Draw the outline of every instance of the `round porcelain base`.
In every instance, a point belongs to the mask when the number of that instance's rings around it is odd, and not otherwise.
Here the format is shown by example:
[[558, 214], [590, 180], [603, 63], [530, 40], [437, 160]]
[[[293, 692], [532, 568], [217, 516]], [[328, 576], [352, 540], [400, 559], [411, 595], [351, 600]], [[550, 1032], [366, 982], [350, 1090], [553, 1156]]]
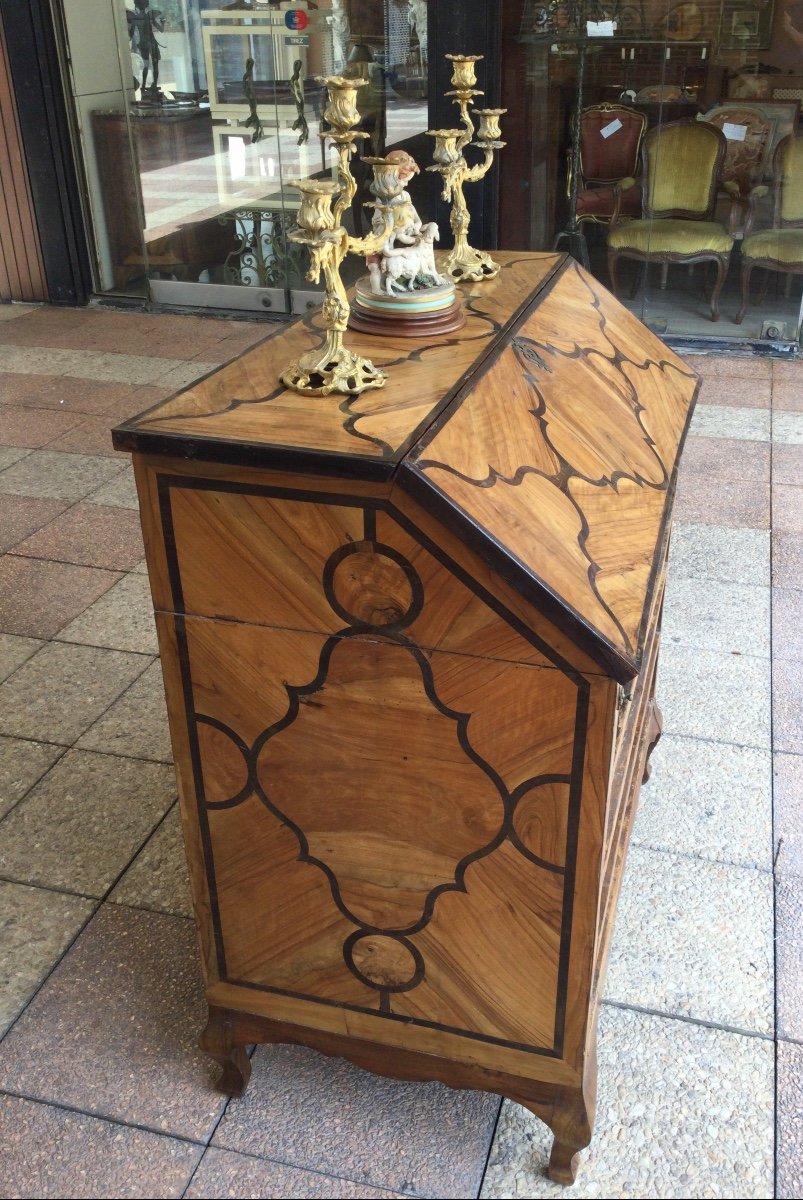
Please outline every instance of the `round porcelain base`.
[[366, 276], [357, 281], [348, 326], [359, 331], [383, 336], [418, 337], [423, 338], [460, 329], [465, 322], [463, 306], [453, 284], [449, 283], [410, 292], [386, 293], [379, 294], [372, 291], [370, 278]]

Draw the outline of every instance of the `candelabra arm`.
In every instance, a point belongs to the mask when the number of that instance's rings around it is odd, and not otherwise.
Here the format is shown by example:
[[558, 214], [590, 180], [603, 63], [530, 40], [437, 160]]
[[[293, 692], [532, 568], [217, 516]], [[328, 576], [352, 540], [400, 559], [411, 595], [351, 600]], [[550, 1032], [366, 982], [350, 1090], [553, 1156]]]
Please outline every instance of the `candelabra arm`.
[[336, 226], [342, 225], [344, 213], [350, 208], [357, 191], [357, 184], [350, 167], [350, 159], [355, 150], [353, 142], [337, 145], [338, 157], [338, 182], [340, 186], [340, 193], [333, 207], [333, 212]]
[[492, 164], [494, 156], [494, 149], [484, 148], [484, 161], [466, 170], [463, 177], [463, 182], [475, 182], [484, 178], [488, 172]]
[[458, 96], [454, 102], [460, 107], [460, 118], [461, 122], [464, 127], [464, 131], [457, 141], [456, 146], [458, 151], [462, 151], [474, 136], [475, 131], [475, 127], [469, 115], [469, 98]]
[[348, 248], [351, 252], [362, 255], [376, 254], [380, 252], [388, 239], [393, 235], [394, 227], [393, 207], [376, 204], [374, 210], [382, 214], [384, 221], [384, 226], [382, 230], [373, 232], [362, 238], [348, 237]]

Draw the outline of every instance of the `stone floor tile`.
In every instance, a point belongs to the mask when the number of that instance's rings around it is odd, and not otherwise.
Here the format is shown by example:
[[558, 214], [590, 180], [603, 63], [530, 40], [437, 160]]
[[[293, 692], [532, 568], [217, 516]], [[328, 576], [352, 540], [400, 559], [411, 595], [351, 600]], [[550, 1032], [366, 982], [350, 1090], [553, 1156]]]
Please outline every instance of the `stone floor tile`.
[[179, 811], [175, 805], [154, 833], [110, 895], [109, 899], [117, 903], [190, 917], [193, 913], [184, 842]]
[[157, 659], [129, 688], [86, 732], [77, 743], [81, 748], [98, 750], [102, 752], [169, 763], [173, 761], [161, 668]]
[[233, 1196], [247, 1196], [255, 1200], [289, 1197], [304, 1197], [308, 1200], [326, 1200], [330, 1198], [346, 1200], [390, 1200], [410, 1194], [373, 1188], [341, 1178], [320, 1174], [264, 1159], [251, 1157], [210, 1147], [206, 1152], [185, 1194], [188, 1200], [226, 1200]]
[[53, 1200], [74, 1196], [78, 1200], [106, 1197], [164, 1200], [181, 1197], [204, 1148], [199, 1145], [12, 1096], [0, 1097], [0, 1174], [10, 1195]]
[[68, 508], [69, 501], [57, 499], [46, 499], [9, 495], [0, 495], [0, 553], [7, 551], [53, 520]]
[[770, 488], [764, 484], [746, 484], [738, 480], [715, 478], [695, 473], [684, 474], [681, 470], [673, 518], [679, 522], [743, 528], [770, 529]]
[[[0, 374], [0, 397], [7, 403], [22, 407], [47, 408], [81, 414], [94, 414], [110, 412], [117, 406], [144, 389], [125, 383], [100, 382], [66, 376]], [[162, 395], [160, 391], [151, 403]], [[140, 407], [148, 405], [146, 400]], [[138, 401], [128, 401], [136, 405]]]
[[803, 590], [778, 587], [774, 587], [772, 595], [772, 624], [773, 658], [798, 659], [803, 671]]
[[773, 661], [773, 682], [772, 686], [773, 698], [773, 747], [775, 751], [803, 754], [803, 674], [800, 663], [780, 658]]
[[499, 1097], [481, 1093], [451, 1090], [439, 1084], [407, 1083], [386, 1080], [354, 1067], [342, 1059], [325, 1057], [300, 1046], [259, 1046], [252, 1059], [253, 1073], [247, 1093], [229, 1105], [212, 1139], [215, 1146], [275, 1159], [306, 1169], [312, 1169], [376, 1186], [412, 1192], [421, 1196], [462, 1197], [477, 1195], [499, 1106]]
[[775, 587], [803, 589], [803, 533], [780, 531], [772, 534], [772, 580]]
[[801, 377], [803, 374], [800, 361], [796, 358], [789, 360], [784, 360], [778, 359], [772, 360], [772, 370], [773, 386], [782, 383], [797, 384], [799, 387], [803, 381]]
[[708, 579], [673, 579], [666, 591], [662, 629], [662, 645], [673, 644], [743, 655], [766, 656], [770, 655], [770, 588], [719, 582], [715, 588]]
[[32, 1098], [71, 1106], [96, 1115], [195, 1140], [208, 1140], [227, 1100], [212, 1088], [218, 1070], [197, 1048], [197, 1040], [206, 1020], [194, 924], [187, 919], [104, 904], [0, 1045], [0, 1086]]
[[0, 686], [0, 733], [70, 746], [151, 663], [151, 657], [92, 647], [51, 642], [45, 645]]
[[29, 790], [46, 772], [64, 752], [64, 747], [44, 743], [13, 738], [0, 737], [0, 818], [22, 799]]
[[[760, 529], [737, 529], [704, 525], [675, 523], [673, 527], [668, 569], [670, 582], [680, 579], [695, 578], [762, 586], [770, 584], [770, 536], [768, 531]], [[16, 553], [22, 552], [18, 546]]]
[[594, 1138], [583, 1156], [576, 1184], [568, 1191], [544, 1177], [552, 1138], [548, 1129], [521, 1106], [505, 1102], [481, 1193], [483, 1200], [506, 1197], [639, 1198], [663, 1200], [698, 1198], [770, 1198], [773, 1194], [773, 1042], [671, 1019], [602, 1006], [599, 1045], [599, 1095]]
[[13, 302], [9, 303], [3, 302], [0, 306], [0, 321], [7, 322], [35, 311], [34, 306], [29, 306], [22, 303]]
[[95, 904], [90, 900], [0, 880], [0, 998], [0, 1037], [3, 1035], [94, 911]]
[[773, 769], [774, 781], [773, 794], [774, 808], [775, 864], [778, 876], [790, 872], [803, 877], [803, 755], [774, 754]]
[[152, 654], [158, 654], [158, 647], [149, 582], [145, 576], [132, 573], [121, 578], [98, 600], [63, 628], [60, 634], [60, 640]]
[[768, 660], [665, 644], [659, 657], [657, 696], [663, 714], [665, 732], [686, 737], [700, 738], [762, 748], [770, 747], [770, 666]]
[[717, 376], [704, 376], [702, 380], [697, 402], [704, 406], [734, 406], [760, 408], [769, 408], [774, 391], [769, 377], [748, 381], [742, 381], [742, 385], [735, 389], [733, 380]]
[[772, 876], [768, 872], [631, 846], [619, 901], [605, 989], [605, 999], [754, 1032], [773, 1032], [773, 939]]
[[[86, 348], [47, 348], [46, 363], [50, 374], [68, 376], [81, 380], [104, 382], [139, 384], [151, 383], [163, 373], [163, 361], [144, 355], [99, 351]], [[4, 365], [8, 370], [29, 374], [38, 374], [43, 364], [43, 347], [36, 345], [5, 345], [3, 352]], [[66, 337], [67, 342], [74, 340]]]
[[769, 380], [773, 378], [772, 364], [768, 359], [731, 354], [725, 355], [689, 355], [684, 356], [689, 365], [704, 379], [713, 378], [722, 378], [742, 380]]
[[113, 479], [122, 470], [119, 460], [97, 456], [61, 453], [49, 450], [35, 450], [0, 473], [0, 492], [46, 498], [61, 498], [74, 501], [81, 499]]
[[[86, 497], [88, 503], [93, 503], [131, 509], [138, 511], [139, 506], [133, 470], [129, 464], [119, 474]], [[122, 456], [117, 457], [122, 461]]]
[[803, 412], [792, 412], [775, 410], [772, 417], [772, 439], [774, 443], [790, 445], [803, 446]]
[[55, 376], [63, 375], [77, 361], [75, 352], [59, 348], [45, 348], [29, 345], [30, 337], [19, 337], [15, 340], [20, 344], [11, 344], [10, 340], [5, 337], [3, 347], [3, 366], [6, 371], [21, 374], [40, 374], [43, 366], [47, 368], [47, 374]]
[[776, 993], [778, 1037], [803, 1042], [803, 918], [803, 876], [787, 872], [777, 880], [776, 891]]
[[44, 644], [41, 640], [0, 633], [0, 682], [6, 679], [34, 654]]
[[744, 482], [769, 483], [772, 448], [769, 441], [758, 442], [727, 437], [703, 436], [688, 436], [681, 460], [682, 475], [699, 474], [712, 478], [721, 478]]
[[799, 486], [803, 484], [803, 445], [797, 444], [779, 444], [772, 447], [772, 477], [773, 483]]
[[15, 447], [6, 447], [0, 446], [0, 472], [4, 471], [13, 464], [18, 462], [27, 457], [32, 451]]
[[716, 405], [711, 407], [699, 402], [694, 411], [689, 431], [690, 436], [733, 440], [770, 441], [770, 414], [768, 410], [756, 408]]
[[789, 380], [773, 382], [772, 389], [772, 409], [798, 412], [803, 411], [803, 381], [798, 374], [798, 378], [794, 381]]
[[[176, 391], [186, 388], [203, 376], [217, 369], [219, 364], [214, 362], [198, 360], [180, 363], [154, 374], [148, 382]], [[167, 368], [168, 360], [162, 360], [162, 365]]]
[[94, 897], [103, 897], [176, 798], [175, 772], [166, 765], [71, 749], [0, 823], [0, 875], [14, 880], [62, 889]]
[[772, 767], [770, 751], [715, 742], [664, 735], [650, 759], [652, 771], [649, 782], [642, 787], [633, 835], [634, 843], [651, 848], [767, 870], [772, 870]]
[[73, 413], [50, 409], [27, 409], [3, 404], [0, 408], [0, 444], [32, 449], [42, 447], [67, 433], [81, 422], [81, 417]]
[[[772, 487], [772, 520], [773, 532], [786, 531], [803, 532], [803, 487], [777, 484]], [[4, 476], [0, 475], [0, 481]]]
[[168, 388], [156, 385], [148, 385], [129, 389], [122, 395], [117, 398], [103, 410], [104, 417], [109, 423], [110, 428], [121, 422], [132, 418], [148, 410], [169, 396], [172, 392]]
[[95, 568], [5, 554], [0, 560], [0, 627], [4, 632], [28, 637], [50, 638], [107, 591], [120, 578], [119, 574]]
[[779, 1200], [795, 1200], [803, 1195], [803, 1046], [780, 1041], [777, 1048], [777, 1141], [776, 1194]]
[[[144, 559], [144, 548], [139, 518], [136, 513], [123, 509], [82, 502], [74, 505], [62, 515], [54, 514], [55, 518], [14, 547], [14, 555], [50, 559], [119, 571], [127, 571], [138, 565]], [[63, 503], [4, 496], [2, 499], [35, 504]]]
[[116, 454], [113, 446], [111, 433], [112, 423], [106, 415], [85, 418], [49, 443], [50, 449], [71, 453], [112, 456]]

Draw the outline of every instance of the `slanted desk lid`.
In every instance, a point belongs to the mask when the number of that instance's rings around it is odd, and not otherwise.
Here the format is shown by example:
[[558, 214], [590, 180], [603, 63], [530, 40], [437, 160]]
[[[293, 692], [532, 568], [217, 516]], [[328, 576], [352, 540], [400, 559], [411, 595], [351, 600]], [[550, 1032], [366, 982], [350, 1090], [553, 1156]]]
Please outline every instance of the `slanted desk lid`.
[[623, 682], [639, 673], [652, 597], [664, 550], [679, 455], [698, 388], [695, 373], [573, 261], [569, 260], [487, 362], [421, 437], [397, 472], [397, 482], [475, 549], [616, 678]]

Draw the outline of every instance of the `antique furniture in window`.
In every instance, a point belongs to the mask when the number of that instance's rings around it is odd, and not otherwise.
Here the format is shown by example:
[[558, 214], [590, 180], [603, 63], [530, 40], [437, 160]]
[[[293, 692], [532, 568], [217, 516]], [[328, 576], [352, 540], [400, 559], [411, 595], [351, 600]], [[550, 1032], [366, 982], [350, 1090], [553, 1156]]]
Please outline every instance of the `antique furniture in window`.
[[[617, 292], [617, 268], [620, 257], [647, 263], [657, 262], [663, 265], [712, 261], [717, 265], [717, 275], [711, 297], [711, 320], [718, 320], [718, 298], [727, 273], [734, 238], [713, 218], [718, 186], [726, 150], [726, 139], [719, 129], [705, 122], [683, 121], [652, 129], [645, 137], [642, 154], [643, 219], [621, 222], [619, 206], [615, 209], [608, 235], [608, 264], [613, 292]], [[633, 181], [624, 179], [616, 188], [620, 198]]]
[[610, 932], [638, 790], [660, 724], [653, 697], [666, 557], [678, 459], [697, 389], [694, 373], [572, 260], [562, 255], [501, 253], [498, 276], [466, 288], [467, 323], [460, 332], [427, 346], [351, 333], [354, 346], [388, 367], [386, 388], [345, 399], [284, 391], [278, 372], [319, 338], [308, 319], [283, 329], [194, 386], [115, 430], [115, 445], [134, 456], [210, 1015], [201, 1043], [223, 1066], [222, 1088], [238, 1095], [248, 1082], [250, 1043], [295, 1041], [391, 1076], [490, 1090], [522, 1102], [554, 1129], [550, 1177], [571, 1182], [578, 1150], [590, 1141], [594, 1113], [596, 1021]]
[[[609, 223], [614, 210], [615, 196], [614, 185], [624, 178], [638, 176], [641, 142], [647, 123], [646, 115], [624, 105], [600, 104], [584, 108], [580, 116], [579, 157], [579, 185], [576, 200], [577, 222]], [[620, 213], [624, 216], [641, 216], [641, 188], [635, 181], [620, 199]], [[571, 174], [574, 169], [570, 154], [567, 196], [572, 197]]]
[[741, 324], [748, 306], [751, 274], [754, 268], [759, 267], [791, 276], [803, 274], [803, 136], [788, 135], [777, 147], [773, 162], [773, 227], [753, 233], [752, 228], [756, 202], [768, 189], [760, 185], [752, 191], [751, 208], [741, 249], [742, 273], [742, 301], [734, 323]]

